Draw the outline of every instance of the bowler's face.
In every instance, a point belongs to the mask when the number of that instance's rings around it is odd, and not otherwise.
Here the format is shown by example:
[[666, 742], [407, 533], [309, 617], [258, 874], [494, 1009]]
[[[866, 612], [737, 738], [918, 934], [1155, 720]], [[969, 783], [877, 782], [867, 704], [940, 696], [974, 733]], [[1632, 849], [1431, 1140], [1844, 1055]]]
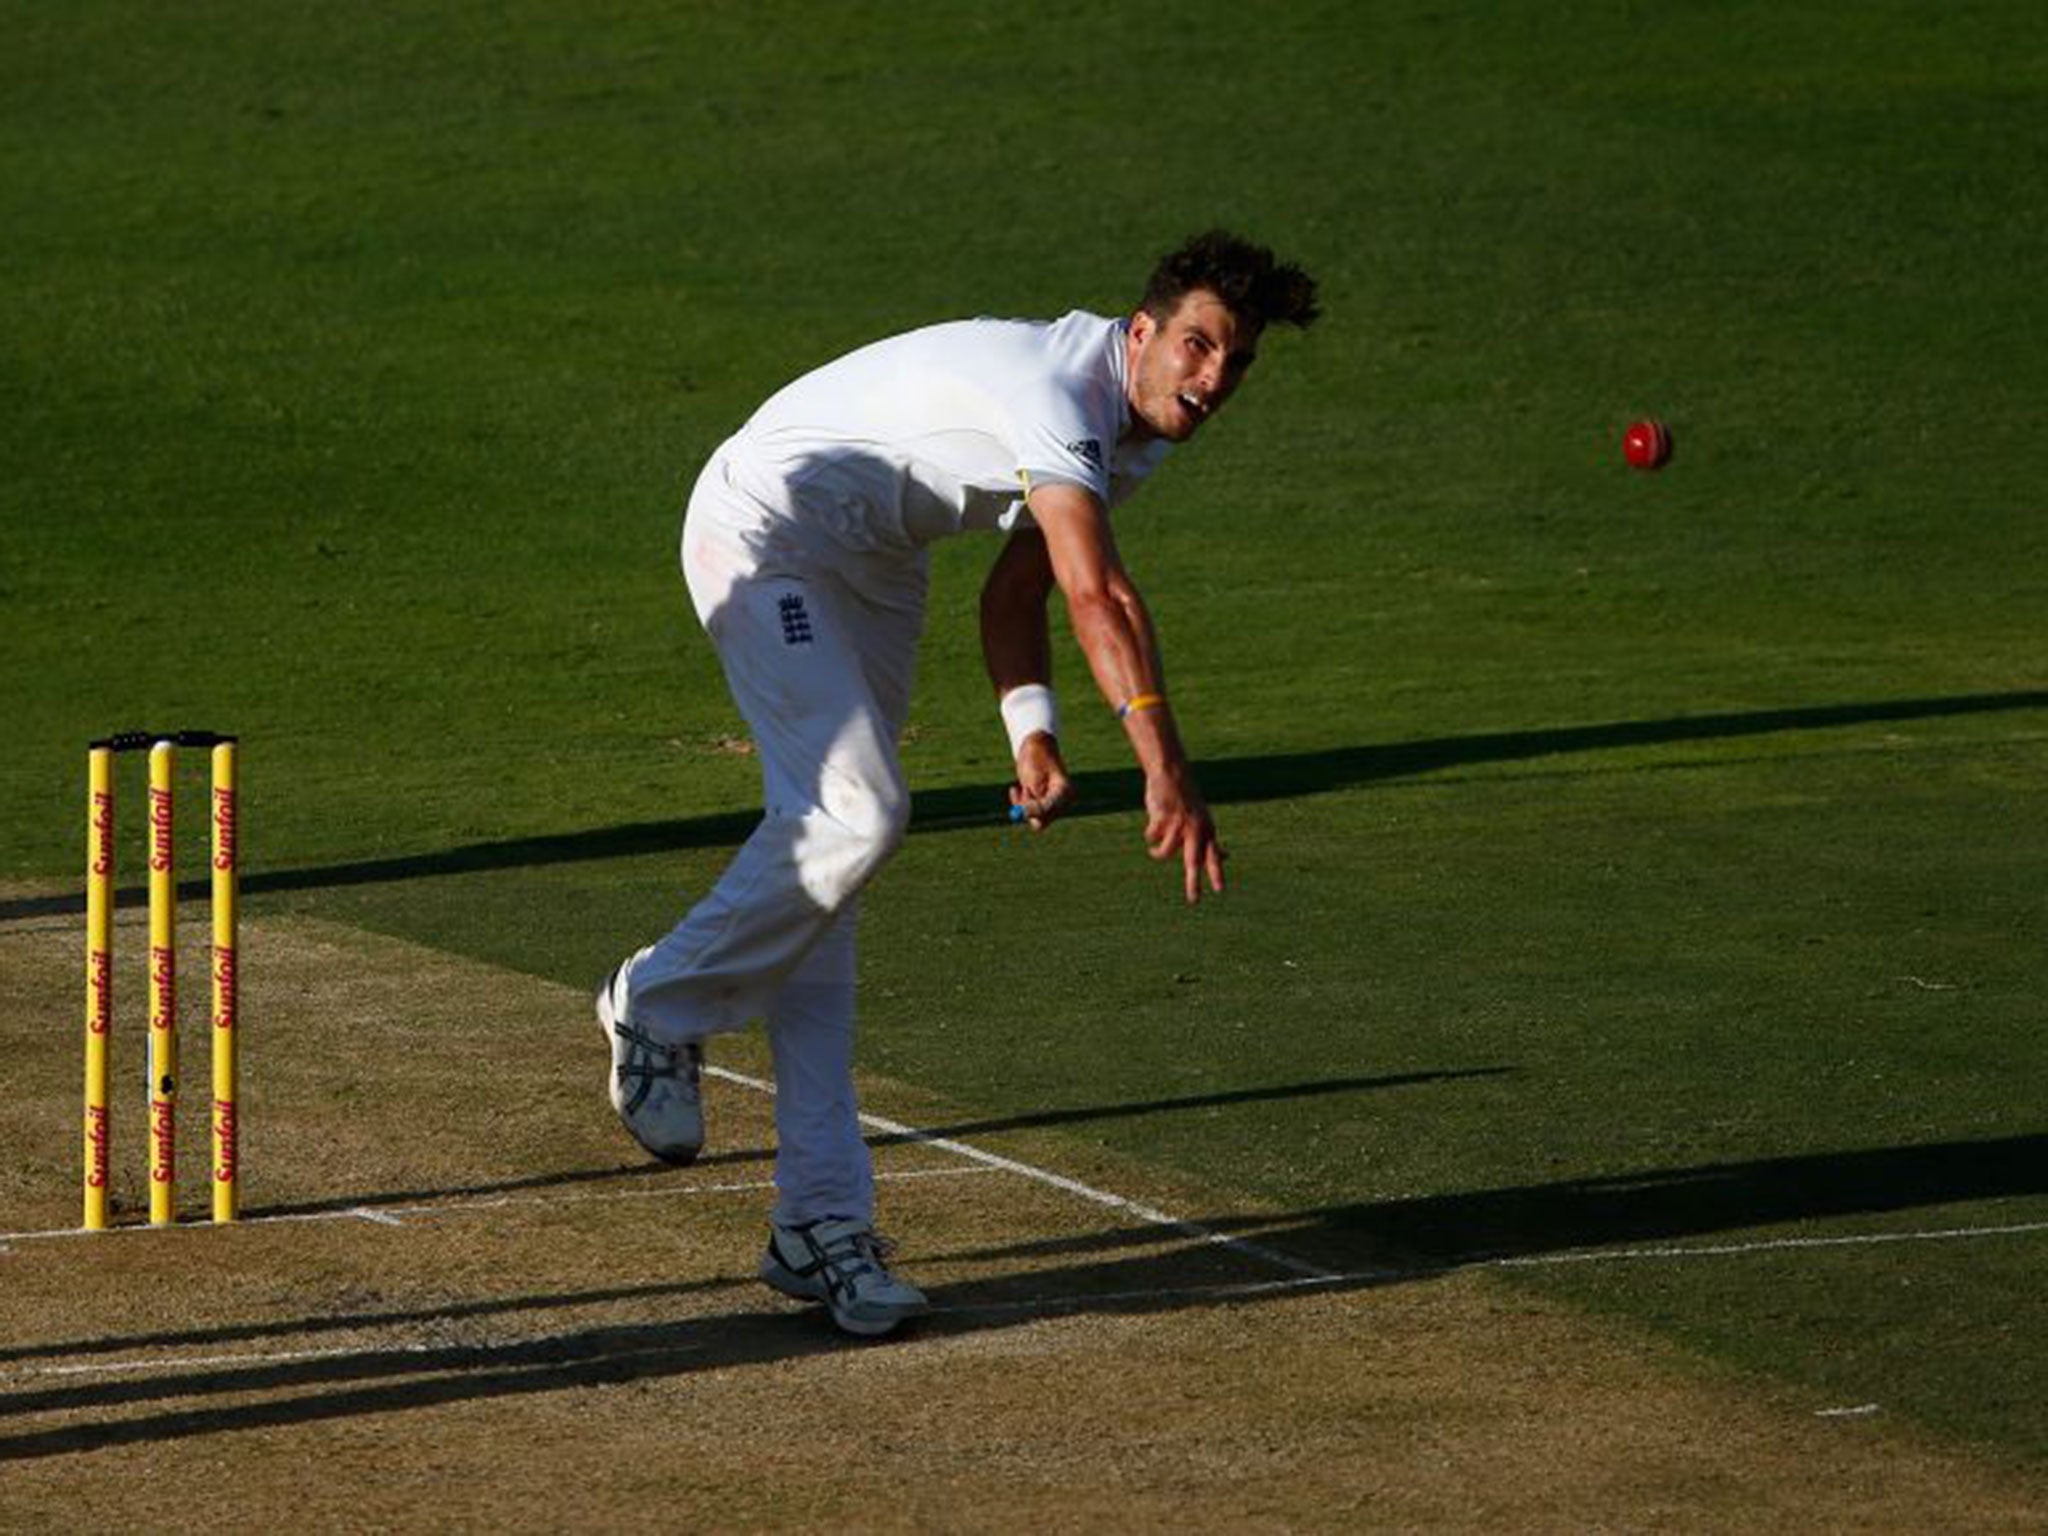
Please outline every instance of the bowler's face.
[[1127, 343], [1127, 391], [1134, 435], [1183, 442], [1230, 399], [1255, 359], [1260, 327], [1237, 317], [1214, 293], [1199, 289], [1184, 295], [1175, 311], [1162, 322], [1143, 309], [1132, 316]]

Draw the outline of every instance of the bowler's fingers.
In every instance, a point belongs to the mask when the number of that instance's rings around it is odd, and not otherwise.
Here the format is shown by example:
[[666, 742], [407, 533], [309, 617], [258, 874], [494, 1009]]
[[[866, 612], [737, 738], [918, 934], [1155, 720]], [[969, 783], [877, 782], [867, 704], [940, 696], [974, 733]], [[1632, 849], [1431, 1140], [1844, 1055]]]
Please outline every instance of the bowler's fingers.
[[1073, 797], [1071, 782], [1063, 778], [1054, 778], [1047, 784], [1028, 791], [1018, 784], [1010, 785], [1011, 820], [1027, 822], [1034, 831], [1041, 831], [1069, 808]]
[[1178, 844], [1176, 818], [1163, 815], [1155, 815], [1148, 819], [1144, 834], [1149, 856], [1155, 860], [1165, 860], [1176, 850]]
[[1072, 782], [1063, 776], [1055, 775], [1038, 798], [1036, 808], [1037, 822], [1040, 827], [1047, 825], [1064, 814], [1072, 805], [1074, 793]]
[[1192, 831], [1183, 841], [1184, 891], [1186, 903], [1196, 905], [1201, 898], [1201, 885], [1205, 875], [1211, 891], [1220, 894], [1224, 889], [1223, 866], [1227, 853], [1215, 839], [1213, 829], [1201, 828]]
[[1204, 878], [1213, 892], [1220, 893], [1225, 889], [1224, 866], [1228, 854], [1215, 837], [1213, 826], [1203, 820], [1187, 816], [1159, 818], [1147, 825], [1146, 836], [1150, 857], [1161, 862], [1179, 853], [1183, 864], [1184, 898], [1191, 905], [1199, 903]]

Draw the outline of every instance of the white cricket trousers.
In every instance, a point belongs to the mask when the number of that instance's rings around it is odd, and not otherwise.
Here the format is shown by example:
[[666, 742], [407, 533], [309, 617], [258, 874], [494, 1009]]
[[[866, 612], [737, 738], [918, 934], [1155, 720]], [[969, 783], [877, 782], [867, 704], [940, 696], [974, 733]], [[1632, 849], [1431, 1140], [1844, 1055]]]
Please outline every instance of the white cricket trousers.
[[874, 1217], [873, 1177], [853, 1089], [857, 895], [902, 841], [910, 804], [896, 745], [908, 710], [924, 606], [926, 564], [922, 555], [848, 558], [818, 551], [789, 511], [765, 507], [732, 482], [722, 450], [704, 469], [691, 496], [681, 545], [684, 573], [696, 612], [718, 651], [733, 698], [752, 731], [762, 770], [765, 815], [716, 884], [670, 933], [628, 963], [629, 1008], [636, 1021], [658, 1038], [677, 1041], [740, 1028], [758, 1016], [766, 1020], [776, 1079], [778, 1221], [795, 1224], [827, 1217]]

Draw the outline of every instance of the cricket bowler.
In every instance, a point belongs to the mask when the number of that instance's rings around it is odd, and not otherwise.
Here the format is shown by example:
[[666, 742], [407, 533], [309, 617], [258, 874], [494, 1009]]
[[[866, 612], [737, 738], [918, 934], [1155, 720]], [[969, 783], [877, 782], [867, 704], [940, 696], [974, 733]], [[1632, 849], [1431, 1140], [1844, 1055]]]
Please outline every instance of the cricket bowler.
[[1224, 888], [1224, 850], [1178, 734], [1148, 608], [1118, 555], [1110, 512], [1234, 397], [1272, 324], [1306, 327], [1318, 316], [1315, 281], [1265, 248], [1215, 230], [1162, 257], [1133, 312], [1114, 318], [1076, 310], [1052, 321], [978, 319], [939, 324], [866, 345], [789, 383], [710, 456], [688, 501], [680, 553], [689, 594], [755, 742], [763, 776], [765, 814], [718, 881], [669, 934], [624, 959], [599, 990], [595, 1011], [611, 1045], [610, 1097], [628, 1132], [654, 1157], [687, 1164], [704, 1145], [699, 1076], [704, 1039], [764, 1019], [775, 1069], [776, 1197], [761, 1277], [780, 1293], [821, 1304], [845, 1332], [883, 1335], [926, 1308], [925, 1295], [890, 1269], [853, 1085], [858, 897], [905, 836], [911, 801], [898, 755], [925, 606], [929, 545], [967, 531], [1006, 535], [981, 592], [982, 651], [1014, 756], [1013, 813], [1040, 831], [1057, 820], [1072, 796], [1052, 687], [1047, 604], [1057, 589], [1102, 698], [1119, 717], [1144, 778], [1145, 840], [1152, 858], [1172, 864], [1188, 903]]

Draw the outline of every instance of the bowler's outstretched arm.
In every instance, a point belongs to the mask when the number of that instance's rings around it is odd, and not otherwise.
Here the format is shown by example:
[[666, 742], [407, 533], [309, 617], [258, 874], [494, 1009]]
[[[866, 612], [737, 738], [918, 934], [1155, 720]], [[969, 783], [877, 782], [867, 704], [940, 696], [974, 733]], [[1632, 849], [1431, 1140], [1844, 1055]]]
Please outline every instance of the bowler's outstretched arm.
[[1146, 781], [1147, 841], [1154, 859], [1181, 857], [1186, 900], [1198, 902], [1204, 877], [1212, 890], [1222, 891], [1225, 853], [1195, 780], [1166, 698], [1164, 673], [1150, 616], [1116, 549], [1107, 511], [1100, 498], [1077, 486], [1055, 483], [1033, 489], [1027, 503], [1042, 535], [1052, 577], [1065, 596], [1074, 633], [1106, 702], [1118, 711]]

